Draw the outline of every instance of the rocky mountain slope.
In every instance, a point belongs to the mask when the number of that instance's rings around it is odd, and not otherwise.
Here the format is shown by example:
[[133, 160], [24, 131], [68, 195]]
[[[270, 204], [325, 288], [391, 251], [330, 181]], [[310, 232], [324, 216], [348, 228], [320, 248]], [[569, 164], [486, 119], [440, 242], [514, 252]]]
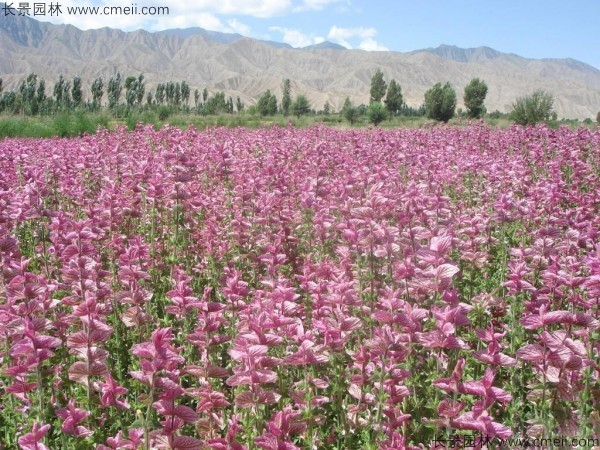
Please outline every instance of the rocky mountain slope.
[[262, 92], [270, 88], [280, 99], [282, 78], [290, 78], [293, 93], [305, 93], [315, 109], [321, 109], [327, 100], [338, 110], [348, 95], [355, 104], [368, 103], [371, 75], [380, 67], [387, 81], [394, 78], [400, 83], [408, 106], [418, 107], [423, 101], [424, 92], [435, 83], [450, 81], [457, 91], [460, 106], [464, 86], [474, 77], [481, 77], [489, 86], [486, 106], [488, 110], [509, 111], [514, 100], [539, 88], [548, 90], [555, 95], [555, 104], [559, 117], [580, 118], [595, 117], [600, 107], [600, 71], [584, 63], [570, 59], [529, 59], [483, 47], [468, 49], [446, 46], [407, 53], [346, 50], [334, 44], [326, 43], [303, 49], [295, 49], [281, 44], [207, 31], [200, 28], [152, 33], [141, 30], [128, 32], [107, 28], [83, 31], [71, 25], [55, 25], [24, 17], [1, 17], [0, 22], [0, 74], [6, 88], [15, 88], [20, 81], [32, 72], [44, 77], [50, 88], [60, 73], [71, 79], [75, 75], [81, 76], [87, 88], [97, 76], [108, 78], [118, 70], [123, 76], [145, 74], [148, 89], [153, 89], [158, 82], [187, 80], [192, 89], [221, 90], [235, 98], [238, 94], [246, 104], [253, 104]]

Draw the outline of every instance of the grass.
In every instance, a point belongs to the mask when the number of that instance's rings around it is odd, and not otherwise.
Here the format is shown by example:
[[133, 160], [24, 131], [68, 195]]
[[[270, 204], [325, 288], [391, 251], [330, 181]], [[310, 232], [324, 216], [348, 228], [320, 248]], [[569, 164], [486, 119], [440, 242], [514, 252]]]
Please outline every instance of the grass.
[[43, 138], [58, 136], [61, 137], [68, 137], [79, 136], [85, 133], [90, 134], [94, 134], [99, 127], [110, 128], [110, 118], [106, 114], [83, 112], [78, 112], [67, 112], [52, 116], [31, 117], [23, 116], [0, 116], [0, 138], [11, 137], [20, 137]]
[[[229, 128], [243, 127], [253, 129], [263, 127], [292, 125], [301, 128], [317, 124], [321, 124], [341, 128], [357, 128], [372, 127], [366, 116], [360, 116], [352, 126], [339, 115], [311, 115], [298, 118], [294, 116], [284, 117], [279, 115], [266, 117], [246, 114], [200, 116], [191, 114], [172, 114], [162, 120], [157, 111], [147, 110], [130, 112], [124, 117], [115, 118], [106, 112], [73, 111], [60, 113], [52, 116], [28, 116], [0, 115], [0, 138], [13, 137], [45, 138], [52, 137], [72, 137], [95, 133], [98, 128], [114, 129], [115, 125], [123, 125], [132, 131], [139, 123], [152, 125], [156, 131], [168, 124], [185, 130], [191, 126], [199, 130], [221, 126]], [[413, 117], [402, 116], [394, 117], [379, 124], [378, 127], [386, 129], [397, 128], [420, 128], [437, 124], [436, 122], [425, 117]], [[487, 118], [486, 123], [493, 127], [502, 129], [510, 127], [514, 122], [506, 118], [495, 119]], [[572, 128], [582, 126], [581, 122], [565, 120], [549, 124], [553, 127], [566, 125]], [[462, 117], [450, 120], [451, 125], [467, 125], [468, 121]], [[597, 124], [582, 124], [594, 129]]]

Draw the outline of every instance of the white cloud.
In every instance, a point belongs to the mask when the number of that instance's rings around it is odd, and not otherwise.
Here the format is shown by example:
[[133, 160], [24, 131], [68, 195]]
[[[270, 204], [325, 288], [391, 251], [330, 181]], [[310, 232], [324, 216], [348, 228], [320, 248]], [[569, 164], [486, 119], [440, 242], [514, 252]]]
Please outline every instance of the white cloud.
[[184, 11], [188, 10], [197, 11], [202, 11], [219, 14], [245, 15], [260, 18], [268, 18], [282, 15], [288, 12], [292, 8], [291, 0], [221, 0], [217, 1], [211, 0], [197, 0], [191, 3], [180, 1], [169, 2], [169, 6], [174, 4], [177, 10]]
[[[234, 18], [229, 19], [225, 22], [214, 13], [203, 11], [193, 7], [189, 8], [176, 2], [169, 5], [169, 14], [153, 16], [120, 14], [113, 14], [109, 16], [101, 14], [70, 15], [66, 13], [66, 6], [116, 6], [104, 2], [100, 3], [80, 2], [75, 3], [75, 0], [62, 0], [61, 5], [62, 15], [45, 18], [54, 23], [69, 23], [81, 29], [96, 29], [108, 26], [126, 31], [131, 31], [143, 28], [149, 31], [155, 31], [178, 28], [200, 27], [213, 31], [232, 33], [238, 33], [245, 36], [252, 36], [252, 31], [248, 25]], [[161, 6], [166, 4], [160, 0], [150, 0], [142, 4], [138, 4], [138, 8], [145, 6]]]
[[377, 33], [376, 29], [372, 27], [366, 27], [346, 28], [340, 27], [333, 25], [327, 36], [327, 38], [348, 48], [353, 48], [353, 47], [349, 40], [352, 39], [354, 40], [358, 39], [359, 41], [357, 48], [368, 51], [384, 51], [388, 50], [387, 48], [376, 41], [374, 37]]
[[152, 31], [155, 31], [167, 29], [182, 28], [199, 27], [212, 31], [225, 32], [233, 32], [233, 30], [227, 26], [217, 17], [210, 13], [201, 12], [197, 13], [191, 13], [184, 15], [180, 15], [173, 17], [165, 17], [157, 18], [152, 24]]
[[331, 4], [338, 3], [350, 3], [346, 0], [303, 0], [301, 5], [297, 6], [292, 10], [295, 12], [314, 10], [320, 11], [326, 7]]
[[251, 28], [247, 25], [241, 22], [236, 19], [231, 19], [227, 21], [227, 24], [232, 31], [236, 33], [238, 33], [245, 36], [250, 36], [251, 34]]
[[268, 28], [272, 31], [275, 31], [281, 33], [283, 42], [287, 43], [293, 47], [298, 48], [305, 47], [311, 45], [320, 43], [326, 40], [322, 37], [318, 36], [317, 37], [308, 35], [304, 33], [299, 30], [275, 26]]
[[373, 38], [366, 38], [362, 40], [358, 46], [359, 49], [367, 51], [388, 51], [389, 49], [375, 41]]
[[[117, 3], [113, 0], [64, 0], [60, 2], [62, 14], [55, 16], [46, 15], [43, 20], [58, 24], [67, 23], [74, 25], [82, 29], [95, 29], [105, 27], [117, 28], [127, 31], [142, 28], [153, 31], [167, 29], [199, 26], [213, 31], [236, 32], [246, 35], [250, 33], [250, 28], [236, 19], [232, 18], [223, 23], [219, 17], [220, 15], [243, 16], [262, 18], [269, 18], [283, 15], [292, 11], [292, 0], [198, 0], [194, 2], [185, 2], [181, 0], [149, 0]], [[135, 4], [138, 9], [145, 7], [167, 7], [169, 11], [167, 15], [160, 15], [152, 16], [137, 14], [113, 14], [109, 16], [101, 14], [85, 14], [81, 15], [67, 14], [66, 7], [71, 6], [83, 7], [88, 6], [119, 6], [128, 7]]]
[[347, 28], [337, 27], [335, 24], [330, 30], [328, 36], [331, 39], [347, 39], [353, 37], [367, 38], [371, 38], [377, 34], [377, 30], [371, 27], [369, 28], [362, 27], [352, 28]]

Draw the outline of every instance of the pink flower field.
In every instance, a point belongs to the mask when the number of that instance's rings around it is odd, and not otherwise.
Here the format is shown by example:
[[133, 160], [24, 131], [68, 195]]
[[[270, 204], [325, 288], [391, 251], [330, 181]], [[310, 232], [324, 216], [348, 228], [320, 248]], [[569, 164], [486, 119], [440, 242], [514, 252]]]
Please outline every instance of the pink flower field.
[[320, 449], [497, 448], [513, 439], [570, 438], [586, 449], [598, 444], [600, 431], [600, 131], [518, 127], [502, 130], [476, 124], [466, 127], [382, 130], [338, 130], [320, 126], [304, 129], [288, 128], [181, 130], [175, 128], [104, 131], [74, 139], [7, 139], [0, 143], [0, 448], [30, 450], [55, 449], [291, 450]]

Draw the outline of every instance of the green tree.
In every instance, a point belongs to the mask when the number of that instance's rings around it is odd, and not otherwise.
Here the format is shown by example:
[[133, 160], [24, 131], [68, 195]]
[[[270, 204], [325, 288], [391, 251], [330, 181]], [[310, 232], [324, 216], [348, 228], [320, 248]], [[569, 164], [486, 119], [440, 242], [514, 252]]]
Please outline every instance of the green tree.
[[388, 112], [381, 102], [372, 102], [367, 109], [367, 115], [369, 122], [376, 126], [380, 123], [388, 118]]
[[530, 96], [520, 97], [513, 103], [513, 110], [511, 114], [512, 119], [518, 124], [523, 125], [531, 125], [543, 122], [547, 122], [552, 118], [554, 98], [549, 92], [542, 90], [536, 90]]
[[303, 115], [310, 113], [310, 104], [307, 98], [302, 94], [298, 94], [292, 105], [292, 111], [294, 115], [298, 118]]
[[41, 78], [38, 82], [38, 84], [36, 96], [36, 100], [39, 107], [43, 106], [41, 105], [46, 101], [45, 86], [45, 82], [44, 78]]
[[71, 91], [71, 83], [67, 81], [64, 85], [63, 88], [63, 96], [62, 94], [64, 108], [71, 108], [72, 104]]
[[173, 100], [174, 105], [179, 109], [179, 107], [181, 103], [182, 98], [181, 93], [181, 86], [179, 82], [175, 82], [177, 83], [174, 83]]
[[239, 96], [237, 96], [236, 103], [236, 108], [238, 113], [242, 112], [244, 109], [244, 104]]
[[600, 125], [600, 110], [597, 114], [596, 118], [596, 122]]
[[404, 102], [400, 84], [395, 81], [395, 79], [392, 79], [387, 90], [385, 101], [386, 108], [392, 116], [399, 114]]
[[200, 91], [197, 89], [195, 89], [194, 92], [194, 104], [195, 108], [198, 108], [199, 104], [200, 95]]
[[202, 94], [203, 98], [203, 101], [206, 102], [208, 98], [208, 91], [206, 87], [205, 87]]
[[166, 103], [170, 106], [172, 106], [174, 102], [175, 92], [175, 83], [172, 81], [170, 81], [166, 83], [165, 87], [165, 91]]
[[464, 104], [467, 110], [467, 113], [470, 118], [480, 118], [485, 114], [486, 110], [484, 105], [484, 101], [488, 90], [486, 83], [478, 78], [473, 78], [464, 90]]
[[386, 88], [387, 88], [382, 71], [378, 68], [376, 72], [371, 79], [370, 96], [370, 102], [381, 102], [386, 93]]
[[82, 83], [81, 79], [78, 75], [73, 78], [73, 82], [71, 92], [73, 107], [78, 108], [81, 106], [83, 100]]
[[15, 92], [11, 90], [12, 91], [4, 91], [0, 99], [0, 111], [7, 111], [15, 114], [16, 110], [17, 96]]
[[291, 96], [291, 83], [289, 79], [284, 79], [282, 85], [282, 95], [281, 108], [284, 116], [287, 117], [290, 111], [290, 107], [292, 103]]
[[91, 87], [92, 99], [92, 105], [93, 109], [97, 110], [101, 105], [101, 100], [103, 96], [103, 80], [101, 76], [93, 80]]
[[186, 81], [182, 81], [181, 84], [181, 98], [183, 103], [188, 104], [190, 95], [190, 89], [189, 85]]
[[440, 121], [446, 122], [451, 119], [454, 115], [456, 104], [456, 93], [448, 82], [442, 86], [441, 83], [437, 83], [425, 93], [425, 107], [427, 117]]
[[125, 99], [127, 104], [129, 108], [133, 107], [137, 99], [137, 77], [130, 75], [125, 80], [124, 86], [125, 88]]
[[342, 108], [342, 115], [351, 125], [355, 125], [354, 124], [358, 118], [359, 113], [357, 108], [353, 105], [348, 97], [346, 97], [344, 104]]
[[21, 83], [20, 90], [22, 105], [25, 113], [30, 115], [34, 115], [38, 113], [39, 105], [36, 94], [37, 86], [37, 74], [31, 73], [26, 80]]
[[136, 87], [136, 99], [138, 107], [140, 107], [142, 103], [144, 97], [145, 91], [145, 85], [144, 76], [145, 75], [141, 74], [138, 77]]
[[0, 94], [2, 94], [3, 90], [3, 81], [1, 77], [0, 79]]
[[165, 99], [165, 84], [163, 83], [158, 83], [155, 93], [155, 98], [158, 105], [162, 105], [164, 103]]
[[266, 90], [260, 97], [257, 104], [257, 110], [260, 115], [264, 116], [271, 115], [275, 115], [277, 112], [277, 100], [274, 94], [271, 93], [270, 90]]
[[328, 116], [330, 113], [331, 115], [331, 108], [332, 108], [330, 103], [328, 102], [330, 101], [326, 101], [323, 108], [323, 115]]
[[66, 84], [64, 78], [62, 74], [60, 74], [58, 79], [55, 84], [53, 90], [53, 94], [54, 98], [57, 108], [61, 108], [63, 104], [63, 96], [65, 84]]
[[204, 114], [216, 114], [228, 112], [228, 106], [226, 101], [224, 92], [218, 92], [213, 95], [207, 99], [207, 100], [204, 104]]
[[118, 71], [115, 76], [112, 76], [109, 80], [107, 88], [108, 104], [109, 108], [114, 111], [119, 103], [120, 96], [122, 91], [121, 76]]

